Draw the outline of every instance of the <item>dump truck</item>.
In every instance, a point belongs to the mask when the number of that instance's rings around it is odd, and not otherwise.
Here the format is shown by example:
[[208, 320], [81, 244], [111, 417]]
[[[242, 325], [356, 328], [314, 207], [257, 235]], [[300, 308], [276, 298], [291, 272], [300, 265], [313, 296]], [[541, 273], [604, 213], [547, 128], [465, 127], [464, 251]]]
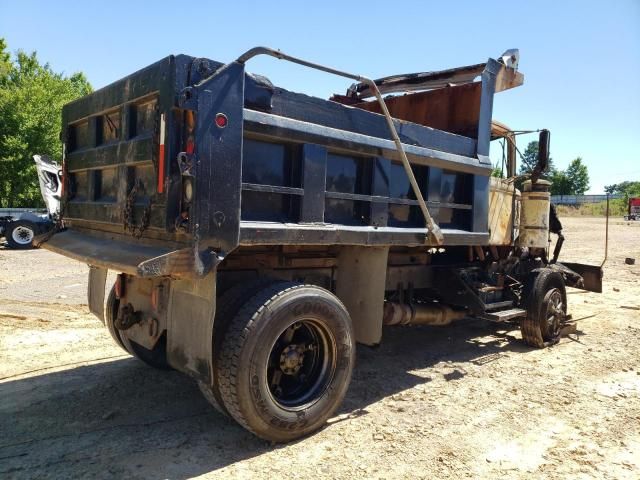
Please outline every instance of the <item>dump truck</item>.
[[[88, 307], [103, 323], [117, 345], [154, 368], [177, 370], [191, 376], [214, 407], [259, 437], [276, 442], [288, 442], [321, 428], [345, 398], [354, 366], [356, 344], [375, 346], [382, 342], [383, 325], [446, 325], [459, 318], [520, 322], [523, 341], [534, 348], [555, 344], [567, 315], [567, 286], [596, 291], [601, 290], [601, 267], [558, 262], [558, 246], [550, 259], [550, 230], [562, 235], [549, 201], [549, 183], [542, 178], [548, 159], [550, 132], [541, 131], [539, 164], [521, 189], [516, 189], [515, 132], [491, 118], [494, 94], [523, 84], [517, 49], [482, 63], [442, 71], [397, 75], [373, 80], [258, 46], [228, 63], [182, 55], [168, 57], [63, 107], [62, 126], [64, 149], [62, 207], [55, 232], [39, 240], [44, 248], [89, 264]], [[347, 92], [324, 100], [278, 87], [262, 76], [246, 72], [246, 62], [262, 54], [349, 80]], [[490, 144], [495, 138], [508, 142], [507, 178], [491, 177]], [[117, 273], [114, 286], [105, 285], [109, 269]]]

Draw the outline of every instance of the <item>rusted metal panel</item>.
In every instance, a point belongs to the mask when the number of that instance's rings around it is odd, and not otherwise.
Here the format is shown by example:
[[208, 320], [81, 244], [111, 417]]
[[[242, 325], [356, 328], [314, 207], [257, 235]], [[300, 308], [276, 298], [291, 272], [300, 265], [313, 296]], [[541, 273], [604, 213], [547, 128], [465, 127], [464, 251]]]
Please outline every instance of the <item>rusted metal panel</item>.
[[[517, 71], [519, 62], [519, 49], [508, 49], [496, 60], [490, 59], [485, 63], [459, 67], [438, 71], [394, 75], [378, 79], [373, 82], [382, 94], [397, 92], [406, 92], [441, 88], [451, 84], [465, 84], [473, 82], [486, 70], [488, 64], [492, 62], [499, 64], [499, 68], [496, 72], [498, 78], [496, 92], [519, 86], [523, 83], [524, 76]], [[369, 84], [362, 82], [351, 86], [345, 96], [337, 95], [332, 99], [343, 103], [352, 104], [349, 100], [354, 98], [363, 99], [374, 96], [374, 92]]]
[[[451, 84], [465, 84], [473, 81], [484, 71], [486, 64], [484, 63], [454, 68], [440, 71], [395, 75], [375, 80], [377, 86], [382, 94], [400, 91], [424, 90], [441, 88]], [[373, 92], [368, 84], [361, 83], [353, 86], [350, 91], [357, 94], [358, 98], [368, 98], [373, 96]]]
[[524, 75], [517, 71], [503, 67], [499, 71], [496, 76], [496, 86], [495, 92], [497, 93], [502, 91], [520, 86], [524, 83]]
[[597, 266], [577, 263], [562, 262], [562, 265], [568, 268], [582, 277], [583, 281], [583, 285], [576, 288], [597, 293], [602, 293], [602, 285], [603, 271], [601, 266]]
[[[120, 330], [120, 334], [149, 350], [154, 348], [167, 329], [168, 320], [167, 316], [168, 312], [169, 295], [171, 284], [167, 279], [147, 279], [128, 275], [122, 280], [125, 282], [122, 295], [119, 301], [121, 308], [114, 326]], [[125, 315], [125, 309], [129, 311], [129, 315], [135, 320], [127, 319]]]
[[[457, 86], [445, 86], [444, 88], [389, 98], [385, 100], [391, 115], [395, 118], [470, 137], [474, 137], [477, 133], [479, 116], [481, 83], [471, 83]], [[376, 113], [381, 113], [379, 104], [375, 102], [362, 102], [353, 106]]]

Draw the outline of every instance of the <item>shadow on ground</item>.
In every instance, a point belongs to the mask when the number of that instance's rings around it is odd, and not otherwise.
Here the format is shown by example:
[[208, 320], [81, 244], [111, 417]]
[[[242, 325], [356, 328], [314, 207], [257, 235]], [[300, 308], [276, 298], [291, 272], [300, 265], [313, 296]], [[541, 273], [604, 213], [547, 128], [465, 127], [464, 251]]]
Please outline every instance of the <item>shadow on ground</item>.
[[[131, 358], [11, 381], [0, 384], [0, 476], [5, 477], [137, 477], [187, 478], [210, 472], [279, 447], [257, 439], [230, 420], [214, 411], [204, 400], [193, 381], [179, 373], [156, 371]], [[471, 320], [465, 320], [447, 328], [414, 327], [385, 329], [382, 346], [374, 349], [363, 347], [358, 348], [357, 365], [348, 395], [339, 413], [346, 414], [346, 422], [352, 416], [367, 415], [366, 407], [379, 400], [430, 380], [428, 369], [419, 375], [410, 372], [426, 369], [441, 361], [468, 362], [481, 365], [510, 351], [523, 352], [529, 350], [502, 326]], [[444, 377], [452, 381], [461, 380], [465, 375], [459, 369]]]

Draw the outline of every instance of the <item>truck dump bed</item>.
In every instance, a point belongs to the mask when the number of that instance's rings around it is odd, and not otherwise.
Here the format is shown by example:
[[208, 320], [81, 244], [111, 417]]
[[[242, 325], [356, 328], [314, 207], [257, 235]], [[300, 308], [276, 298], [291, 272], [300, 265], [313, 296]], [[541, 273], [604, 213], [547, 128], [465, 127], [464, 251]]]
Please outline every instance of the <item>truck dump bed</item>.
[[[292, 92], [273, 86], [266, 78], [246, 73], [243, 63], [233, 62], [225, 66], [212, 60], [179, 55], [168, 57], [64, 107], [63, 120], [65, 190], [62, 213], [65, 230], [53, 235], [43, 246], [94, 265], [147, 276], [203, 271], [212, 260], [209, 251], [224, 256], [239, 246], [297, 244], [398, 245], [425, 246], [426, 226], [385, 120], [372, 104], [348, 105]], [[511, 87], [502, 85], [504, 72], [514, 73], [504, 63], [492, 59], [474, 67], [480, 81], [444, 86], [421, 95], [421, 109], [434, 109], [429, 115], [394, 122], [429, 210], [444, 234], [444, 245], [483, 245], [489, 242], [488, 218], [490, 161], [491, 116], [494, 92]], [[404, 96], [390, 100], [392, 115], [406, 119]], [[431, 128], [430, 121], [443, 129]]]

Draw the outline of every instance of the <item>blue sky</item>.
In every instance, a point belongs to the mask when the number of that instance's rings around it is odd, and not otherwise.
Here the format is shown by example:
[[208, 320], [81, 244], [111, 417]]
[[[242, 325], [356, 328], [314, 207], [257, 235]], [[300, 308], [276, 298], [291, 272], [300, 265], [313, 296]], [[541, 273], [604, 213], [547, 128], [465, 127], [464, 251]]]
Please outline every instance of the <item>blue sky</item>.
[[[171, 53], [184, 53], [228, 62], [252, 46], [267, 45], [304, 58], [374, 78], [391, 74], [440, 69], [481, 62], [510, 48], [521, 49], [520, 69], [525, 75], [524, 86], [495, 96], [494, 117], [516, 129], [548, 128], [552, 132], [551, 153], [557, 167], [564, 169], [573, 158], [581, 155], [589, 168], [592, 193], [600, 193], [607, 184], [640, 178], [640, 0], [511, 2], [485, 1], [441, 1], [347, 2], [343, 1], [199, 2], [72, 1], [46, 2], [0, 0], [0, 36], [5, 37], [11, 50], [36, 50], [41, 60], [49, 62], [55, 71], [83, 71], [96, 89]], [[249, 64], [249, 70], [266, 75], [279, 86], [322, 97], [345, 90], [350, 81], [262, 57]], [[533, 137], [520, 139], [522, 148]]]

